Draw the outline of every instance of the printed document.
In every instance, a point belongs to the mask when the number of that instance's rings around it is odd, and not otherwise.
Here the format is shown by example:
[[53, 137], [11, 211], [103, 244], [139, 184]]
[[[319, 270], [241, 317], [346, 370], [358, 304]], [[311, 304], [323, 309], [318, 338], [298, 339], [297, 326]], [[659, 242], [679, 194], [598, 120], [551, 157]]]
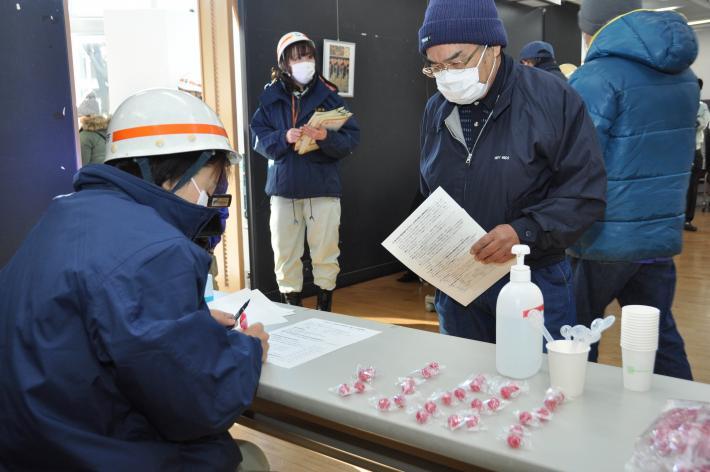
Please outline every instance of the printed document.
[[268, 354], [267, 363], [286, 368], [292, 368], [329, 353], [379, 334], [379, 331], [316, 318], [310, 318], [269, 332], [270, 337], [269, 341], [270, 347]]
[[440, 186], [381, 244], [405, 265], [422, 278], [464, 306], [468, 305], [481, 294], [509, 272], [514, 260], [501, 264], [484, 264], [476, 261], [470, 253], [470, 248], [487, 233], [472, 217], [449, 196]]

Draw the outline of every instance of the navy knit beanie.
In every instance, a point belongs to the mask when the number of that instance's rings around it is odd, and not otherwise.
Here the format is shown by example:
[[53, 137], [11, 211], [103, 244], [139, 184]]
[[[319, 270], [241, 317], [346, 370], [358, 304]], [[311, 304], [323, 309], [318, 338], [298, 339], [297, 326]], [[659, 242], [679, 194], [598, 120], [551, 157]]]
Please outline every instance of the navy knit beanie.
[[425, 15], [424, 22], [419, 31], [419, 50], [424, 55], [429, 47], [441, 44], [473, 44], [493, 46], [498, 45], [507, 46], [507, 36], [503, 24], [499, 18], [494, 0], [430, 0]]

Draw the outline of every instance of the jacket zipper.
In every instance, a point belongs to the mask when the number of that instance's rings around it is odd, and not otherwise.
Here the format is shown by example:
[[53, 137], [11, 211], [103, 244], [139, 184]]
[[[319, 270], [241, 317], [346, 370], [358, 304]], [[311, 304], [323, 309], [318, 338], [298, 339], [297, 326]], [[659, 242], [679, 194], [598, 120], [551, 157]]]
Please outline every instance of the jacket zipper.
[[[459, 142], [463, 145], [465, 149], [468, 153], [465, 163], [466, 166], [470, 168], [473, 153], [474, 153], [481, 138], [493, 113], [500, 98], [500, 93], [496, 98], [494, 105], [486, 118], [482, 128], [477, 137], [471, 149], [469, 150], [464, 140], [462, 140], [456, 137], [447, 124], [447, 128], [452, 136]], [[464, 177], [463, 199], [466, 200], [468, 180]]]
[[469, 166], [472, 158], [473, 153], [474, 153], [481, 138], [494, 111], [500, 95], [498, 95], [491, 110], [485, 120], [481, 130], [478, 135], [468, 156], [466, 161], [466, 165]]
[[483, 126], [478, 134], [474, 143], [470, 151], [466, 144], [464, 139], [461, 139], [454, 134], [448, 124], [446, 124], [448, 130], [451, 135], [460, 143], [461, 143], [468, 154], [465, 163], [469, 167], [472, 160], [472, 156], [475, 151], [480, 140], [495, 109], [495, 105], [500, 97], [500, 94], [496, 99], [493, 109], [489, 113], [484, 122]]

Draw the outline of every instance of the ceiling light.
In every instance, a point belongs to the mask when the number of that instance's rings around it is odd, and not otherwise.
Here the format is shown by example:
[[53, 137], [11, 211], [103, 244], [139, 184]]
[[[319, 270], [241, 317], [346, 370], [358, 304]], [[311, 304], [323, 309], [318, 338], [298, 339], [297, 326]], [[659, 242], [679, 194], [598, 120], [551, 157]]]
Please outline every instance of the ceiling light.
[[706, 24], [710, 23], [710, 19], [705, 19], [701, 20], [693, 21], [688, 22], [688, 25], [693, 26]]
[[657, 8], [653, 10], [661, 12], [662, 11], [672, 11], [681, 8], [681, 6], [671, 6], [669, 7]]

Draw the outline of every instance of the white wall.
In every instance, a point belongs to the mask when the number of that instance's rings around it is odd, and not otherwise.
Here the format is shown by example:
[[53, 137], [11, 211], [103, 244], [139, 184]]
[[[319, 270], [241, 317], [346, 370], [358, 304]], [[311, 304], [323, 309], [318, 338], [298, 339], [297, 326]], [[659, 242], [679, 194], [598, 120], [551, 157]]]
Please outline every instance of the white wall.
[[107, 53], [110, 111], [112, 114], [117, 107], [127, 97], [139, 91], [152, 88], [165, 88], [176, 89], [179, 79], [188, 73], [193, 77], [201, 77], [198, 22], [195, 11], [162, 9], [130, 10], [123, 10], [105, 10], [104, 27]]
[[699, 44], [699, 53], [695, 63], [693, 64], [692, 68], [696, 75], [704, 80], [704, 87], [701, 94], [701, 99], [705, 100], [710, 99], [710, 27], [695, 28], [695, 30]]

